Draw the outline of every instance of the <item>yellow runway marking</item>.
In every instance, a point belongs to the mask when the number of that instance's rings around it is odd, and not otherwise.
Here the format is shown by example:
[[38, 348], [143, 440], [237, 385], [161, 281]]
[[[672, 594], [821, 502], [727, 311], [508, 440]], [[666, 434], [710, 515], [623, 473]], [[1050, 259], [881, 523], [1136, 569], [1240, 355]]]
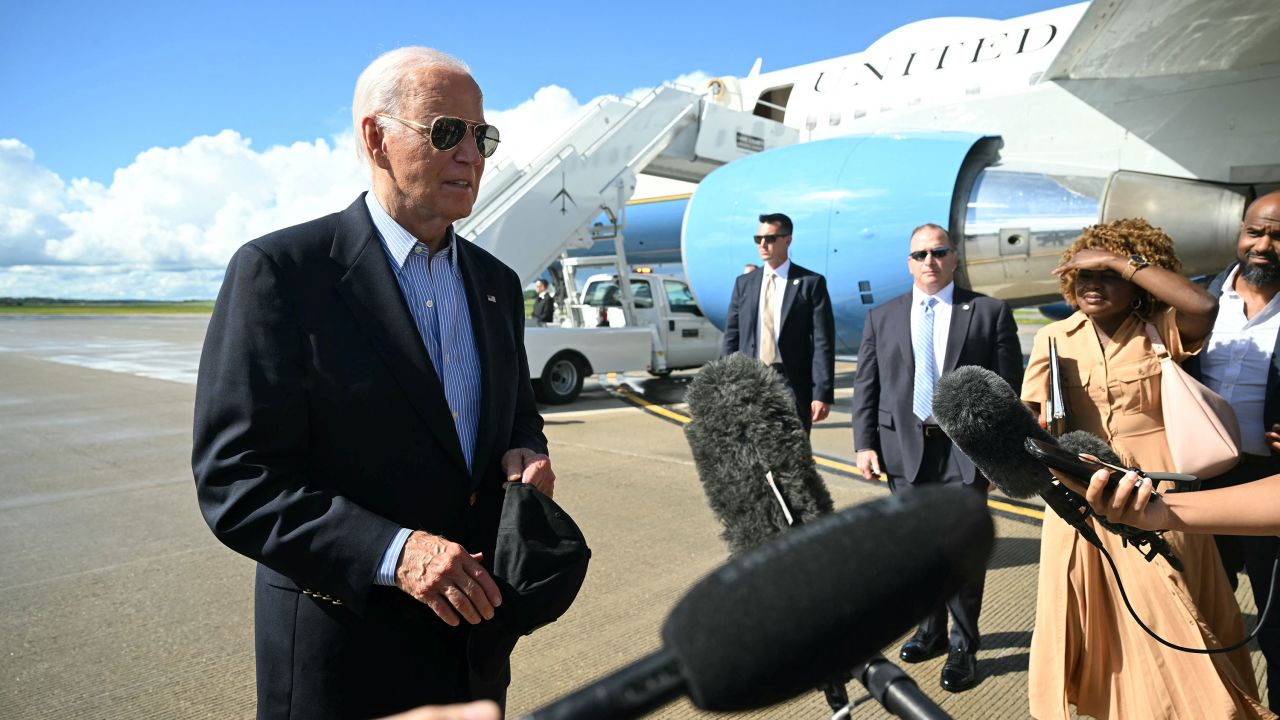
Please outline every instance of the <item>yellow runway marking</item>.
[[[640, 395], [626, 385], [617, 384], [617, 373], [609, 373], [605, 375], [617, 394], [627, 401], [643, 410], [682, 424], [690, 423], [692, 418], [650, 401]], [[1018, 505], [999, 499], [989, 497], [987, 503], [990, 508], [1035, 520], [1043, 521], [1044, 511]], [[817, 465], [865, 478], [857, 467], [840, 461], [816, 455], [811, 456]], [[884, 475], [874, 478], [874, 481], [883, 483], [887, 481]]]

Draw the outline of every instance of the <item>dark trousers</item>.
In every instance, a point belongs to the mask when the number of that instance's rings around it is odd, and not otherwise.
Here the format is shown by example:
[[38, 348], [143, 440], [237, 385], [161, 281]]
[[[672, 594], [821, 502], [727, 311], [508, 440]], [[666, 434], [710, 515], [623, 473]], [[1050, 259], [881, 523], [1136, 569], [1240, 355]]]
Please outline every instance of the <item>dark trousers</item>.
[[785, 387], [790, 393], [796, 405], [797, 414], [807, 435], [811, 434], [812, 420], [811, 401], [803, 400], [798, 396], [790, 378], [788, 376], [784, 366], [781, 362], [770, 365], [769, 367], [777, 372], [781, 378]]
[[[975, 654], [981, 645], [978, 626], [985, 581], [985, 571], [960, 586], [957, 594], [939, 606], [921, 621], [917, 633], [929, 641], [947, 635], [947, 613], [953, 618], [948, 642], [951, 648]], [[957, 453], [949, 439], [942, 435], [925, 439], [921, 468], [915, 482], [907, 482], [904, 478], [889, 476], [889, 486], [892, 493], [909, 493], [923, 486], [939, 484], [962, 483], [962, 477], [953, 455]], [[979, 475], [973, 484], [963, 486], [985, 497], [987, 493], [987, 481]]]
[[[1238, 572], [1243, 568], [1249, 577], [1256, 606], [1260, 616], [1267, 603], [1273, 568], [1280, 554], [1280, 537], [1232, 536], [1215, 536], [1224, 566], [1234, 589]], [[1256, 639], [1267, 663], [1266, 684], [1268, 691], [1268, 703], [1271, 710], [1280, 713], [1280, 617], [1280, 601], [1265, 620]], [[1274, 455], [1267, 457], [1244, 455], [1237, 466], [1221, 476], [1203, 481], [1204, 488], [1209, 489], [1235, 486], [1280, 473], [1280, 458]]]

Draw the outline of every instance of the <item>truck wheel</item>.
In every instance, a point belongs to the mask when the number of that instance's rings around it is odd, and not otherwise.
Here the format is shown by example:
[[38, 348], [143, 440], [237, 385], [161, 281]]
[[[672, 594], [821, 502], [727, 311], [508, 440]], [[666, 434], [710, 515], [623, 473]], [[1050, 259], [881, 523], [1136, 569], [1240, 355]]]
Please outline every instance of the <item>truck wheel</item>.
[[540, 378], [535, 385], [535, 392], [539, 400], [548, 404], [567, 404], [576, 399], [582, 390], [585, 372], [581, 361], [571, 354], [562, 353], [553, 357], [547, 364]]

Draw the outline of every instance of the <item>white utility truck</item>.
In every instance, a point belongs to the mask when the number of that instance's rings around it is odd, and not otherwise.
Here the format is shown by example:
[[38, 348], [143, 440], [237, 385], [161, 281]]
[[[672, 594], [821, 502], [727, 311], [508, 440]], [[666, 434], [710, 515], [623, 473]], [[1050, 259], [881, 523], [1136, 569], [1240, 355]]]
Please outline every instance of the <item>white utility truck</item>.
[[644, 273], [631, 273], [629, 285], [624, 291], [615, 273], [590, 275], [576, 301], [557, 308], [562, 325], [526, 328], [525, 346], [538, 399], [551, 405], [572, 402], [580, 394], [584, 378], [592, 373], [642, 371], [661, 377], [674, 370], [697, 367], [718, 356], [722, 333], [703, 316], [685, 282], [674, 277]]

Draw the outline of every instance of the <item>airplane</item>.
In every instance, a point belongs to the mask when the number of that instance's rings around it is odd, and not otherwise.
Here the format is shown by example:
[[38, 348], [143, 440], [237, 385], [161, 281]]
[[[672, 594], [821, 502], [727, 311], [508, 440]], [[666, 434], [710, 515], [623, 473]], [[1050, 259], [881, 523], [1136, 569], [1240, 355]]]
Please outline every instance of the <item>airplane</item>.
[[[911, 288], [905, 250], [912, 228], [929, 221], [948, 227], [960, 254], [957, 283], [1024, 307], [1059, 300], [1057, 279], [1048, 273], [1084, 226], [1123, 217], [1144, 216], [1174, 237], [1187, 275], [1214, 274], [1234, 258], [1239, 221], [1251, 197], [1280, 187], [1280, 16], [1271, 0], [1168, 1], [1110, 0], [1076, 4], [1005, 20], [951, 17], [919, 21], [893, 30], [860, 53], [763, 73], [759, 58], [746, 76], [714, 78], [702, 92], [703, 103], [769, 124], [759, 132], [737, 130], [735, 150], [713, 168], [691, 174], [683, 164], [656, 159], [641, 170], [648, 175], [698, 181], [691, 194], [627, 203], [624, 234], [627, 259], [645, 263], [680, 262], [703, 313], [722, 328], [735, 278], [746, 263], [759, 261], [751, 236], [762, 212], [785, 212], [795, 223], [792, 258], [827, 277], [837, 324], [837, 353], [856, 354], [867, 310]], [[709, 136], [714, 118], [704, 107], [700, 122]]]

